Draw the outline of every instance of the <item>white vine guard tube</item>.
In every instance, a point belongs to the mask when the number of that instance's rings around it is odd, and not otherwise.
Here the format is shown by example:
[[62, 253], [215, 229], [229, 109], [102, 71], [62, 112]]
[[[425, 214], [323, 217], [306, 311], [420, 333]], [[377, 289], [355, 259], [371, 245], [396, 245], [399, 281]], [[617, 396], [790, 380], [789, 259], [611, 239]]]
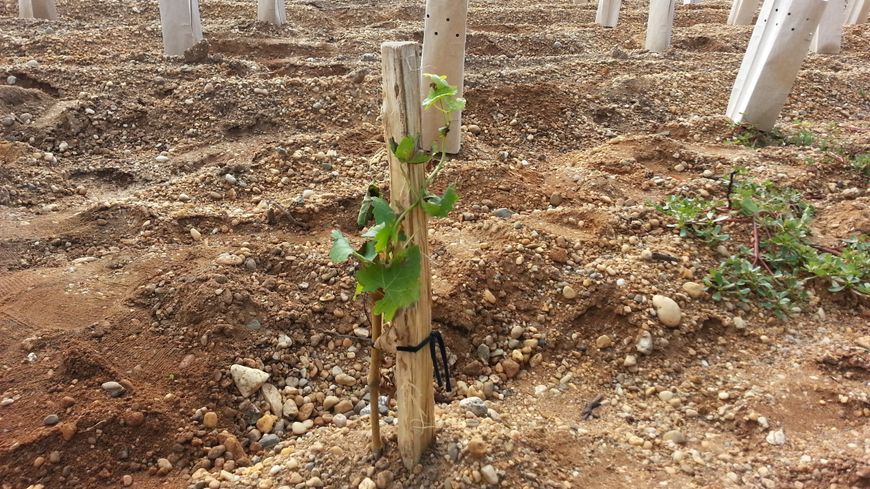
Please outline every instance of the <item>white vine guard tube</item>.
[[159, 6], [165, 56], [181, 56], [188, 49], [203, 39], [198, 0], [159, 0]]
[[870, 1], [866, 0], [852, 0], [848, 2], [845, 25], [851, 25], [860, 24], [866, 22], [870, 16]]
[[650, 0], [649, 12], [646, 35], [645, 48], [652, 52], [664, 52], [671, 46], [672, 28], [675, 14], [676, 0]]
[[285, 0], [258, 0], [258, 4], [257, 17], [258, 21], [266, 22], [280, 26], [286, 22], [286, 15]]
[[820, 20], [819, 25], [812, 40], [810, 48], [812, 52], [822, 54], [835, 54], [840, 53], [843, 28], [846, 13], [845, 8], [845, 0], [828, 0], [827, 4]]
[[[421, 65], [421, 97], [425, 98], [429, 91], [429, 80], [422, 74], [446, 75], [448, 83], [458, 87], [458, 96], [463, 97], [467, 9], [467, 0], [427, 0]], [[445, 125], [444, 114], [434, 108], [422, 112], [422, 130], [421, 147], [428, 150], [439, 142], [439, 129]], [[461, 147], [461, 112], [454, 112], [452, 116], [446, 141], [446, 152], [452, 154], [458, 153]]]
[[599, 0], [595, 21], [596, 23], [605, 27], [614, 27], [618, 24], [619, 13], [621, 6], [621, 0]]
[[749, 25], [751, 24], [759, 4], [759, 0], [733, 0], [729, 14], [727, 24], [732, 25]]
[[768, 131], [772, 129], [790, 92], [826, 4], [826, 0], [765, 0], [755, 26], [731, 93], [726, 114], [734, 123], [749, 124], [762, 131]]
[[26, 19], [30, 19], [34, 18], [41, 19], [56, 20], [58, 17], [55, 0], [18, 0], [19, 12], [19, 18]]

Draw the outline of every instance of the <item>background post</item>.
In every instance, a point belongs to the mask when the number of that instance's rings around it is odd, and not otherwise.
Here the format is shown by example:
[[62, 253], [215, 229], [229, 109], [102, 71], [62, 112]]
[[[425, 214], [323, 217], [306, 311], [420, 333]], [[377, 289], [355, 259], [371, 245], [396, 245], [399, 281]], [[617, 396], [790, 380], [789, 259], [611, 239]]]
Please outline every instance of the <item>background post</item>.
[[[462, 97], [463, 89], [466, 33], [467, 0], [427, 0], [424, 27], [424, 38], [422, 54], [422, 67], [421, 74], [428, 73], [442, 75], [446, 75], [448, 82], [458, 88], [458, 97]], [[433, 143], [439, 140], [438, 130], [445, 125], [444, 115], [433, 109], [422, 114], [422, 148], [429, 150]], [[446, 152], [452, 154], [458, 153], [461, 147], [461, 112], [457, 111], [451, 116], [450, 129], [446, 141]], [[421, 94], [424, 98], [428, 92], [428, 79], [420, 78]]]
[[812, 35], [816, 29], [827, 0], [766, 0], [762, 7], [730, 96], [726, 114], [736, 124], [749, 124], [758, 130], [767, 131], [772, 129], [787, 98], [808, 49]]

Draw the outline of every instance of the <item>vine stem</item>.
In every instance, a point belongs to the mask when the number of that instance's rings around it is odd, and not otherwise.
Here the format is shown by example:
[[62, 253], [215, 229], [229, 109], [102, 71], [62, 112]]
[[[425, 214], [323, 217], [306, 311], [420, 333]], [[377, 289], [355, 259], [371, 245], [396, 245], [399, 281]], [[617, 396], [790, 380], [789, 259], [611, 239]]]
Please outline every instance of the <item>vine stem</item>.
[[383, 447], [383, 443], [380, 434], [380, 415], [379, 411], [380, 383], [380, 370], [382, 359], [382, 351], [377, 347], [377, 342], [382, 333], [383, 316], [373, 313], [374, 307], [374, 303], [382, 298], [383, 293], [377, 292], [370, 295], [369, 299], [371, 312], [370, 314], [372, 345], [370, 351], [371, 356], [368, 377], [368, 383], [370, 402], [371, 444], [374, 458], [377, 459], [382, 455]]

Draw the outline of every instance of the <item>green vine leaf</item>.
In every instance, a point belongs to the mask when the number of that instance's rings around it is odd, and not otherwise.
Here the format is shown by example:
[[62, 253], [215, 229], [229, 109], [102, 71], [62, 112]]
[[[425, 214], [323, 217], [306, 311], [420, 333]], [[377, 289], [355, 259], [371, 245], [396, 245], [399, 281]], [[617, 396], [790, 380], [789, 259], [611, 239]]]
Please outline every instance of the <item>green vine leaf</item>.
[[357, 293], [382, 291], [383, 297], [374, 304], [373, 314], [382, 315], [386, 321], [391, 321], [399, 309], [412, 305], [418, 301], [420, 293], [419, 281], [421, 270], [421, 258], [419, 246], [414, 245], [409, 247], [396, 255], [390, 264], [378, 263], [372, 263], [360, 269], [356, 276], [358, 282]]
[[357, 219], [357, 225], [359, 229], [361, 229], [366, 226], [369, 221], [373, 218], [373, 212], [372, 197], [380, 197], [380, 190], [376, 183], [372, 182], [368, 187], [360, 208]]
[[396, 222], [397, 217], [395, 212], [387, 201], [379, 197], [377, 197], [370, 199], [372, 200], [373, 212], [376, 224], [392, 224]]
[[425, 198], [422, 203], [422, 207], [427, 214], [432, 217], [446, 217], [453, 208], [459, 197], [453, 185], [449, 185], [442, 196], [430, 195]]
[[430, 90], [426, 97], [422, 103], [424, 109], [428, 109], [436, 104], [440, 102], [442, 110], [446, 112], [457, 112], [464, 109], [466, 102], [464, 98], [457, 97], [458, 91], [458, 87], [448, 84], [446, 75], [423, 74], [430, 80]]
[[428, 163], [432, 158], [431, 154], [417, 151], [417, 138], [410, 136], [406, 136], [397, 144], [393, 138], [390, 139], [390, 147], [391, 151], [398, 160], [407, 164], [417, 164]]
[[348, 238], [344, 234], [337, 230], [333, 230], [331, 234], [333, 240], [333, 244], [329, 253], [329, 257], [333, 263], [340, 263], [346, 261], [350, 256], [354, 255], [355, 252]]

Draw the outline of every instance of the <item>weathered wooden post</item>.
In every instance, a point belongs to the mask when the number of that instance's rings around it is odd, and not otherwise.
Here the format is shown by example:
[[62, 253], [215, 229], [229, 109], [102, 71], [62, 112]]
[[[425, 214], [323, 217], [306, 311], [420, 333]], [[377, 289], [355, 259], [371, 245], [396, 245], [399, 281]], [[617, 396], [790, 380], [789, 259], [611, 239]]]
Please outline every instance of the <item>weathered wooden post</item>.
[[[463, 92], [467, 9], [467, 0], [427, 0], [425, 17], [421, 75], [428, 73], [446, 76], [448, 82], [458, 88], [458, 96], [461, 97]], [[443, 114], [435, 110], [425, 111], [422, 117], [422, 147], [428, 150], [439, 141], [439, 129], [446, 124]], [[456, 111], [452, 116], [446, 140], [446, 152], [452, 154], [458, 153], [461, 147], [461, 112]], [[421, 76], [421, 94], [424, 98], [428, 92], [428, 80]]]
[[[399, 450], [405, 466], [410, 470], [418, 463], [424, 450], [431, 444], [434, 436], [434, 406], [433, 365], [427, 348], [416, 352], [397, 352], [395, 369], [398, 409], [398, 427], [397, 431]], [[382, 62], [383, 114], [386, 140], [400, 141], [407, 135], [418, 136], [421, 132], [420, 55], [417, 43], [410, 42], [388, 42], [381, 45]], [[418, 205], [405, 217], [402, 230], [412, 244], [418, 245], [422, 256], [419, 301], [414, 305], [400, 310], [392, 321], [396, 336], [396, 344], [402, 346], [416, 346], [431, 335], [431, 283], [427, 230], [427, 215]], [[389, 163], [391, 205], [397, 209], [409, 208], [426, 178], [426, 165], [411, 165], [402, 163], [388, 150]], [[377, 399], [372, 399], [372, 410], [377, 409]]]
[[159, 7], [165, 56], [182, 56], [184, 52], [203, 39], [199, 9], [197, 0], [159, 0]]
[[26, 19], [33, 19], [31, 18], [41, 19], [56, 20], [58, 17], [55, 0], [18, 0], [19, 12], [19, 18]]
[[808, 51], [809, 44], [824, 9], [826, 0], [766, 0], [762, 7], [730, 96], [726, 115], [737, 124], [750, 124], [761, 131], [768, 131], [772, 129], [793, 85], [802, 62]]
[[672, 28], [675, 12], [676, 0], [650, 0], [648, 21], [647, 26], [645, 48], [652, 52], [664, 52], [671, 46]]
[[733, 0], [729, 14], [727, 24], [732, 25], [749, 25], [751, 24], [759, 4], [759, 0]]
[[621, 6], [621, 0], [599, 0], [596, 15], [595, 22], [600, 25], [611, 28], [616, 26], [618, 21], [619, 13]]
[[258, 0], [257, 17], [258, 21], [274, 24], [279, 26], [284, 24], [286, 21], [286, 15], [285, 0]]
[[870, 16], [870, 1], [866, 0], [852, 0], [848, 1], [845, 25], [851, 25], [860, 24], [866, 22]]
[[822, 54], [836, 54], [840, 52], [844, 20], [845, 20], [845, 0], [828, 0], [815, 34], [811, 42], [810, 49], [812, 52]]

